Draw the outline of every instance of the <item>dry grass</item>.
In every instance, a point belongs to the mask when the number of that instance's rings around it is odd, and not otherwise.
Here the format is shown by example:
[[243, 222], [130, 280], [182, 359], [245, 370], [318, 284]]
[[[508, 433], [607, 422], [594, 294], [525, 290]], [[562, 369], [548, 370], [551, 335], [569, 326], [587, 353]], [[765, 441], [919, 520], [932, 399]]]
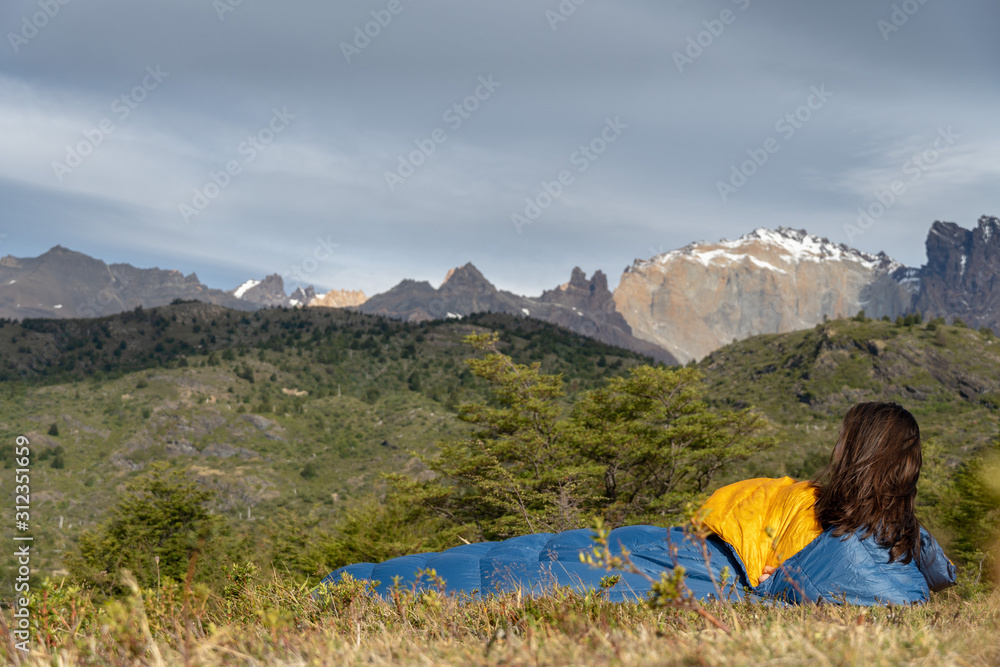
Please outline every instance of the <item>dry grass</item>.
[[251, 569], [234, 569], [227, 592], [217, 600], [201, 589], [186, 596], [182, 586], [167, 582], [159, 591], [134, 591], [130, 598], [99, 603], [70, 584], [48, 582], [34, 598], [31, 653], [13, 650], [10, 609], [2, 614], [0, 653], [8, 663], [27, 665], [162, 665], [528, 664], [723, 665], [736, 664], [933, 665], [1000, 665], [1000, 593], [968, 600], [944, 593], [925, 606], [908, 608], [871, 608], [832, 606], [772, 607], [745, 603], [709, 608], [733, 628], [731, 635], [713, 628], [694, 612], [606, 602], [597, 594], [583, 596], [562, 590], [539, 600], [511, 594], [486, 600], [458, 600], [431, 590], [416, 595], [405, 591], [385, 601], [368, 593], [361, 582], [345, 582], [333, 588], [328, 596], [314, 599], [306, 587], [289, 586], [275, 577], [261, 582]]

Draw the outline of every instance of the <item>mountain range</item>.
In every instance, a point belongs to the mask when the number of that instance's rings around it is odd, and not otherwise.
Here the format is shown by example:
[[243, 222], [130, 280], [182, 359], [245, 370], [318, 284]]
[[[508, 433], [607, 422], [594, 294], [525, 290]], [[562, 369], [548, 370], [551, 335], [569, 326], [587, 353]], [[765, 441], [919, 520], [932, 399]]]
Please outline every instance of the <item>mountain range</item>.
[[361, 312], [386, 316], [414, 322], [461, 317], [478, 312], [491, 312], [521, 315], [549, 322], [600, 341], [642, 353], [669, 364], [674, 364], [678, 361], [661, 346], [634, 337], [629, 325], [617, 310], [604, 273], [599, 270], [589, 280], [581, 269], [574, 267], [569, 281], [536, 297], [521, 296], [498, 289], [484, 277], [477, 268], [470, 263], [449, 271], [442, 285], [436, 289], [425, 281], [405, 280], [386, 292], [372, 297], [358, 307]]
[[311, 285], [287, 294], [280, 274], [249, 280], [231, 290], [210, 289], [193, 273], [110, 264], [58, 245], [36, 258], [0, 257], [0, 318], [87, 318], [167, 304], [175, 300], [196, 300], [240, 310], [303, 306], [347, 308], [413, 322], [464, 317], [477, 312], [497, 312], [543, 320], [610, 344], [624, 347], [670, 364], [700, 359], [727, 343], [761, 333], [780, 333], [809, 328], [825, 320], [865, 311], [869, 317], [896, 317], [914, 312], [950, 320], [958, 318], [970, 326], [1000, 329], [1000, 219], [984, 215], [972, 231], [950, 222], [934, 221], [926, 241], [927, 263], [920, 267], [906, 267], [884, 253], [870, 254], [793, 228], [757, 229], [733, 241], [699, 242], [647, 259], [639, 259], [626, 268], [614, 292], [609, 290], [607, 276], [598, 269], [589, 279], [580, 268], [574, 268], [569, 281], [535, 297], [521, 296], [494, 287], [472, 263], [450, 270], [439, 288], [425, 281], [404, 280], [386, 292], [367, 298], [361, 291], [337, 290], [318, 296]]

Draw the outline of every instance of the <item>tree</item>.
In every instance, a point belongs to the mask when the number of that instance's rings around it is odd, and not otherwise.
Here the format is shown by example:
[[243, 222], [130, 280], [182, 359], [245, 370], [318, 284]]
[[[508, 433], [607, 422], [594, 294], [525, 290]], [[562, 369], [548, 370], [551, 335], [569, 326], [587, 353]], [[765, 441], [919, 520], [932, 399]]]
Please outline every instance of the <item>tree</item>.
[[117, 590], [119, 571], [128, 568], [142, 586], [155, 586], [159, 575], [179, 581], [185, 578], [190, 558], [201, 538], [208, 540], [218, 527], [219, 519], [208, 512], [207, 505], [214, 497], [213, 493], [202, 488], [179, 470], [170, 470], [167, 463], [153, 464], [146, 474], [130, 482], [125, 492], [104, 523], [82, 534], [77, 548], [67, 559], [70, 572], [76, 577], [92, 583], [107, 592]]
[[59, 435], [59, 429], [57, 423], [53, 422], [50, 426], [47, 431], [48, 435], [58, 437]]
[[[356, 562], [378, 562], [416, 552], [441, 550], [454, 545], [460, 540], [458, 527], [395, 495], [384, 498], [367, 496], [347, 502], [329, 532], [317, 528], [304, 535], [301, 549], [296, 557], [300, 560], [299, 571], [311, 574], [326, 574], [332, 569]], [[282, 536], [275, 542], [277, 564], [281, 567], [294, 551], [282, 544], [296, 528], [287, 523], [278, 529]]]
[[954, 534], [949, 549], [965, 567], [966, 580], [973, 589], [988, 589], [987, 583], [1000, 584], [1000, 501], [1000, 435], [991, 445], [957, 468], [954, 472], [938, 508], [948, 529]]
[[703, 375], [695, 368], [671, 369], [642, 366], [632, 369], [630, 376], [611, 378], [606, 387], [589, 393], [576, 405], [572, 417], [572, 445], [584, 459], [599, 464], [602, 474], [601, 498], [606, 521], [616, 525], [627, 520], [660, 521], [681, 516], [685, 505], [709, 490], [716, 475], [729, 463], [747, 458], [772, 444], [771, 440], [757, 435], [766, 425], [763, 417], [749, 409], [735, 412], [710, 410], [701, 398]]
[[412, 504], [419, 505], [464, 528], [475, 539], [492, 539], [539, 531], [556, 531], [585, 526], [598, 516], [612, 525], [656, 519], [662, 523], [680, 520], [685, 503], [698, 500], [724, 465], [745, 458], [772, 443], [758, 434], [765, 424], [763, 418], [749, 410], [734, 412], [710, 410], [700, 398], [702, 376], [698, 370], [646, 366], [633, 369], [628, 377], [612, 379], [604, 388], [585, 394], [567, 416], [558, 401], [563, 397], [561, 376], [541, 374], [540, 364], [519, 365], [498, 350], [498, 334], [469, 336], [466, 341], [487, 353], [485, 357], [466, 361], [474, 374], [490, 382], [492, 393], [490, 402], [460, 405], [458, 418], [476, 427], [468, 438], [440, 444], [439, 456], [424, 461], [438, 476], [430, 482], [415, 482], [399, 475], [390, 477], [397, 494]]

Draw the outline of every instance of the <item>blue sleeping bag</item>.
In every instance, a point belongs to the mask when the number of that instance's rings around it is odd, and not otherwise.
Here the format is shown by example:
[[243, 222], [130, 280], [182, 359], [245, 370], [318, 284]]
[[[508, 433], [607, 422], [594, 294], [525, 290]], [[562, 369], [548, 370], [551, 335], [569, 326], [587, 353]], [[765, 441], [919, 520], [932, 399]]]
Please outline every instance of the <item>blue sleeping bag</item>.
[[[684, 567], [687, 585], [699, 600], [717, 596], [713, 579], [721, 586], [724, 568], [729, 571], [728, 584], [722, 594], [729, 599], [742, 599], [745, 595], [791, 602], [844, 602], [861, 605], [922, 603], [928, 600], [929, 593], [955, 584], [955, 569], [932, 536], [921, 528], [922, 546], [920, 562], [890, 563], [888, 550], [878, 545], [873, 537], [862, 539], [856, 533], [838, 539], [827, 530], [782, 564], [777, 572], [758, 586], [751, 588], [741, 559], [729, 544], [714, 534], [706, 540], [707, 562], [700, 543], [681, 529], [639, 525], [611, 530], [608, 543], [613, 554], [619, 555], [624, 547], [636, 566], [655, 580], [678, 565]], [[530, 534], [501, 541], [462, 545], [441, 552], [402, 556], [378, 564], [360, 563], [338, 568], [321, 582], [335, 584], [346, 573], [358, 579], [378, 580], [377, 593], [386, 595], [398, 576], [401, 588], [413, 588], [420, 570], [433, 569], [445, 582], [447, 592], [487, 595], [518, 590], [540, 597], [555, 586], [567, 586], [579, 592], [599, 590], [602, 577], [619, 573], [622, 579], [605, 593], [610, 601], [629, 602], [645, 600], [650, 590], [650, 582], [640, 575], [626, 572], [610, 572], [581, 563], [578, 556], [593, 549], [593, 530], [579, 529], [557, 533]], [[423, 579], [416, 588], [429, 585]]]

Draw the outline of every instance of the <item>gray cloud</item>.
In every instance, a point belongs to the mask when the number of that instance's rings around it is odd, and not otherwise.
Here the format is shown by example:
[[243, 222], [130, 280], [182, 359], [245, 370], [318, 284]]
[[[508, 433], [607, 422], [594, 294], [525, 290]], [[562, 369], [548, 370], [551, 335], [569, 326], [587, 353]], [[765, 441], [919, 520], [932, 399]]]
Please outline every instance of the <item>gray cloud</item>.
[[[0, 198], [4, 254], [35, 255], [57, 242], [108, 260], [192, 270], [213, 286], [233, 287], [248, 277], [277, 270], [288, 278], [320, 240], [336, 242], [338, 252], [307, 276], [320, 287], [382, 291], [405, 277], [441, 282], [447, 269], [471, 260], [501, 287], [533, 295], [564, 280], [574, 265], [607, 271], [613, 284], [627, 263], [695, 240], [737, 236], [759, 226], [791, 225], [916, 265], [923, 261], [923, 234], [936, 217], [971, 225], [981, 213], [996, 213], [998, 72], [1000, 7], [986, 0], [949, 5], [939, 1], [814, 3], [717, 0], [713, 3], [589, 0], [553, 25], [561, 2], [528, 0], [487, 3], [399, 0], [402, 10], [347, 62], [342, 47], [390, 1], [269, 3], [245, 0], [220, 18], [209, 0], [67, 1], [29, 40], [21, 32], [40, 10], [39, 0], [16, 0], [0, 9]], [[885, 188], [948, 126], [959, 136], [863, 234], [849, 239], [845, 227]], [[510, 219], [565, 169], [573, 170], [574, 181], [519, 235]], [[607, 117], [619, 117], [629, 128], [581, 173], [571, 161], [575, 152], [598, 136]], [[235, 159], [241, 170], [190, 223], [177, 210]], [[393, 191], [384, 176], [440, 128], [447, 138]], [[108, 119], [115, 129], [60, 181], [52, 166]], [[725, 202], [717, 187], [770, 139], [779, 146]], [[455, 128], [444, 113], [476, 92], [480, 77], [492, 75], [501, 85]], [[249, 161], [243, 143], [266, 127], [276, 107], [296, 117]], [[157, 65], [170, 74], [124, 117], [113, 101], [129, 95]], [[776, 124], [808, 103], [813, 86], [832, 93], [789, 137]], [[883, 27], [903, 5], [915, 11], [894, 31]]]

